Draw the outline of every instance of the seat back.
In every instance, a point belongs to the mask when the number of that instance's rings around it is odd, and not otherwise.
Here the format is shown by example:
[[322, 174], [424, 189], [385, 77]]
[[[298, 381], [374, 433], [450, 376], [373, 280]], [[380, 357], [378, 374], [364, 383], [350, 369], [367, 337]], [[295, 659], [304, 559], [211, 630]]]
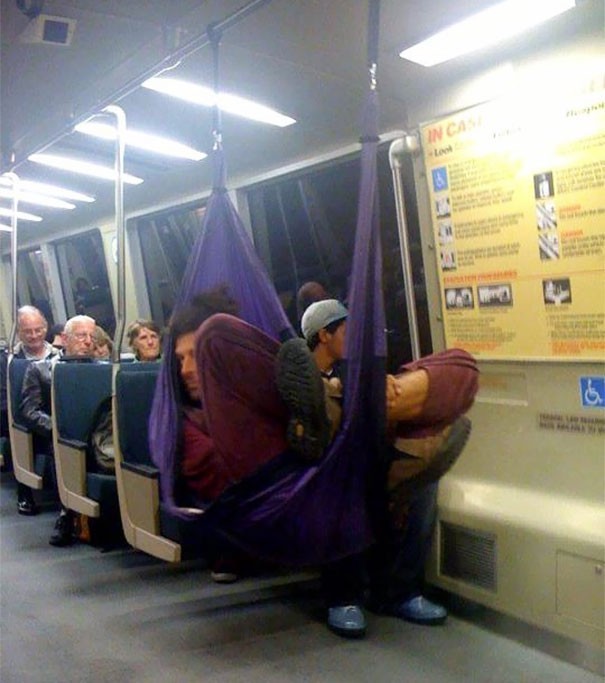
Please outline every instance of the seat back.
[[87, 363], [71, 362], [58, 362], [55, 366], [53, 372], [53, 392], [54, 396], [53, 415], [53, 425], [56, 430], [57, 437], [60, 442], [76, 442], [86, 445], [91, 431], [93, 419], [100, 404], [111, 395], [112, 369], [111, 364], [92, 362]]
[[159, 374], [160, 363], [133, 363], [122, 365], [116, 375], [115, 396], [117, 431], [119, 438], [119, 446], [122, 462], [137, 465], [152, 465], [149, 452], [148, 441], [148, 423], [154, 396], [156, 382]]
[[116, 464], [116, 474], [123, 531], [128, 542], [135, 548], [166, 561], [177, 562], [181, 559], [181, 545], [162, 534], [160, 522], [160, 501], [158, 471], [152, 464], [148, 444], [148, 423], [161, 363], [125, 363], [117, 367], [114, 378], [114, 441]]
[[[114, 503], [117, 496], [114, 476], [87, 472], [87, 446], [99, 405], [111, 396], [112, 378], [112, 367], [110, 363], [89, 361], [85, 362], [57, 362], [53, 368], [52, 401], [53, 442], [59, 494], [63, 506], [91, 517], [100, 517], [101, 506]], [[99, 486], [91, 487], [91, 479], [98, 480]]]
[[25, 373], [31, 361], [26, 359], [13, 358], [8, 362], [7, 383], [7, 395], [8, 425], [14, 473], [17, 481], [33, 489], [43, 489], [43, 478], [35, 471], [35, 458], [32, 432], [24, 421], [20, 409], [21, 395]]

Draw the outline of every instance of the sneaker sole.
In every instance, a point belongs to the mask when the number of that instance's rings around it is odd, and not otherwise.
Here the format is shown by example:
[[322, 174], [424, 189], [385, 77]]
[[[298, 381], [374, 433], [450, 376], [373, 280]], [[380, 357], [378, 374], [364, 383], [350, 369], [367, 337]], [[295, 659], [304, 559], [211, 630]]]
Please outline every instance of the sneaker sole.
[[323, 382], [318, 369], [305, 341], [301, 339], [292, 339], [281, 345], [277, 355], [277, 372], [276, 381], [279, 392], [291, 413], [287, 431], [287, 438], [291, 448], [306, 460], [315, 461], [321, 457], [329, 441], [330, 426], [326, 413]]
[[419, 473], [400, 483], [395, 490], [398, 496], [410, 494], [425, 486], [437, 481], [451, 469], [463, 451], [470, 436], [472, 428], [471, 420], [465, 416], [460, 416], [452, 425], [449, 433], [444, 442], [437, 451], [430, 465]]

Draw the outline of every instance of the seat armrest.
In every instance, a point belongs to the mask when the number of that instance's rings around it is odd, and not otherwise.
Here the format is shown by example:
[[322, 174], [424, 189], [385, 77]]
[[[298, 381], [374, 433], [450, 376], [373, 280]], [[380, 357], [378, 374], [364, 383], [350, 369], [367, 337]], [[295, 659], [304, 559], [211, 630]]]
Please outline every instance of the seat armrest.
[[59, 436], [57, 440], [59, 444], [65, 445], [72, 448], [79, 450], [86, 450], [87, 446], [85, 442], [79, 440], [73, 439], [69, 439]]
[[122, 468], [133, 473], [138, 474], [145, 477], [155, 479], [159, 479], [159, 470], [152, 466], [148, 465], [131, 463], [127, 462], [122, 462], [121, 464]]

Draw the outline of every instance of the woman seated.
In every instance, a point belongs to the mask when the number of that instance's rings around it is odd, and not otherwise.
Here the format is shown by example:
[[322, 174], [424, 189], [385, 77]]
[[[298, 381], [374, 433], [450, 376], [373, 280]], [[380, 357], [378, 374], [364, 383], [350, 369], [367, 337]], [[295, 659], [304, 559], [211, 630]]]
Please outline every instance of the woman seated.
[[156, 361], [160, 359], [161, 351], [160, 328], [158, 324], [151, 320], [138, 319], [131, 323], [127, 330], [127, 334], [128, 342], [134, 353], [136, 360], [143, 362]]

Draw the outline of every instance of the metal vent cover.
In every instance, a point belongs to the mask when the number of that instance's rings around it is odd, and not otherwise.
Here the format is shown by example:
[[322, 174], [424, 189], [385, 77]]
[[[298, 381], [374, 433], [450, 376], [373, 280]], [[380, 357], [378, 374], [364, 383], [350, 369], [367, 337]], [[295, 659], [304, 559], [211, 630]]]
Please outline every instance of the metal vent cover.
[[497, 591], [496, 560], [497, 543], [495, 534], [476, 530], [440, 521], [440, 574], [492, 591]]

